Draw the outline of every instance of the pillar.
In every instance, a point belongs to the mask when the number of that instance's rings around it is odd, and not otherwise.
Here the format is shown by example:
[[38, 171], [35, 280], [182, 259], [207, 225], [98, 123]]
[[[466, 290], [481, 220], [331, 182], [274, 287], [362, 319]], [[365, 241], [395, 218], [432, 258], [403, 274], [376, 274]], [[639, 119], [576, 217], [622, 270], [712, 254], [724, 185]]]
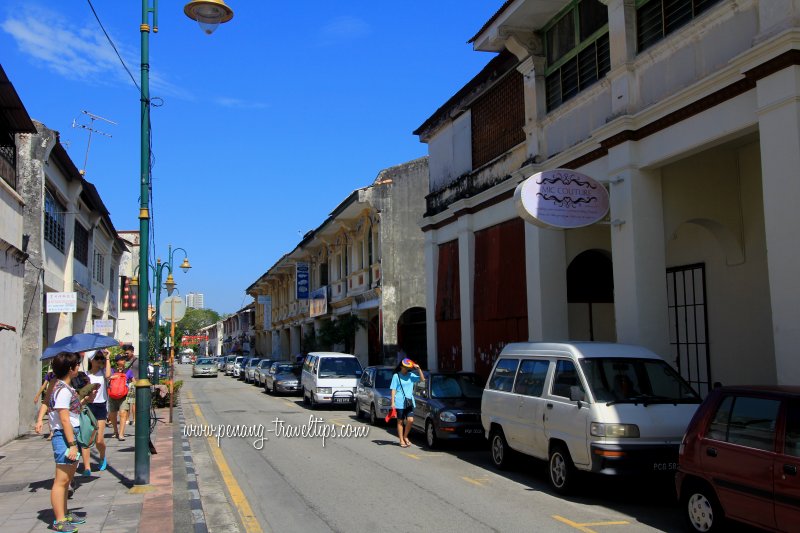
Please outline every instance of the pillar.
[[438, 270], [438, 245], [436, 241], [436, 230], [430, 230], [425, 232], [424, 257], [425, 255], [425, 281], [426, 303], [426, 321], [427, 363], [427, 368], [433, 370], [438, 369], [437, 336], [436, 323], [436, 309]]
[[473, 307], [474, 289], [475, 236], [472, 227], [472, 215], [465, 215], [456, 220], [458, 234], [460, 298], [462, 353], [462, 371], [471, 372], [475, 371], [474, 318]]
[[568, 321], [565, 234], [563, 230], [547, 229], [541, 228], [530, 223], [525, 223], [525, 251], [529, 341], [561, 340], [568, 338]]

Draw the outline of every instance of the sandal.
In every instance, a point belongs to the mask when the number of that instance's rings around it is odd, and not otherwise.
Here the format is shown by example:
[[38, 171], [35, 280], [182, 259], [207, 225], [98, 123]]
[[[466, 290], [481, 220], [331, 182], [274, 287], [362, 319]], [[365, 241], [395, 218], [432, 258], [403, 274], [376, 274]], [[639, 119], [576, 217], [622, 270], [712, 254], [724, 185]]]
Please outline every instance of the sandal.
[[410, 444], [406, 443], [403, 443], [399, 445], [401, 446], [399, 447], [406, 448], [410, 447]]

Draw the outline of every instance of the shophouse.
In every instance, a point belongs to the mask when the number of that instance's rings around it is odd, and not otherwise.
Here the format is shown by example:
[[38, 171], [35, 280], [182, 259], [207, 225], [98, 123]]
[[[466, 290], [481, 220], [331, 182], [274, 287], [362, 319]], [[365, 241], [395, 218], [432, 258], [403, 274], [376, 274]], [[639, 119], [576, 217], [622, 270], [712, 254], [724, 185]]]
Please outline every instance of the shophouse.
[[399, 349], [424, 362], [426, 358], [424, 274], [422, 249], [423, 239], [418, 223], [424, 211], [424, 197], [428, 176], [428, 158], [422, 158], [381, 171], [371, 185], [354, 191], [340, 203], [320, 226], [308, 232], [293, 250], [282, 257], [246, 290], [256, 299], [255, 316], [256, 345], [260, 352], [287, 359], [314, 350], [326, 349], [353, 353], [366, 365], [393, 361]]
[[119, 308], [119, 265], [126, 245], [118, 236], [109, 214], [95, 186], [82, 176], [58, 139], [58, 133], [35, 121], [38, 134], [21, 137], [18, 141], [19, 174], [24, 202], [24, 232], [28, 237], [29, 259], [26, 263], [24, 309], [28, 318], [22, 336], [21, 411], [21, 431], [26, 431], [34, 415], [33, 396], [42, 380], [40, 357], [44, 348], [59, 339], [76, 333], [101, 332], [116, 337]]
[[[800, 231], [800, 212], [794, 207], [800, 196], [800, 11], [797, 2], [766, 0], [508, 0], [470, 40], [475, 50], [495, 54], [487, 66], [414, 132], [430, 147], [430, 182], [424, 221], [427, 292], [429, 365], [487, 372], [502, 346], [511, 341], [557, 339], [607, 340], [645, 345], [664, 355], [704, 394], [714, 382], [800, 384], [800, 328], [795, 314], [800, 305]], [[537, 173], [558, 168], [573, 169], [607, 187], [611, 208], [605, 220], [577, 229], [545, 229], [522, 220], [513, 198], [518, 184]]]
[[200, 342], [200, 354], [208, 356], [218, 356], [222, 355], [223, 338], [223, 321], [221, 320], [200, 329], [198, 334], [206, 338]]
[[255, 347], [255, 303], [250, 303], [236, 312], [223, 319], [222, 320], [222, 353], [226, 355], [232, 353], [248, 355], [253, 355], [259, 353]]
[[28, 243], [23, 227], [23, 211], [25, 204], [21, 190], [21, 182], [18, 175], [18, 139], [22, 136], [36, 133], [36, 129], [13, 86], [0, 65], [0, 296], [2, 300], [0, 307], [0, 352], [3, 356], [5, 383], [0, 389], [0, 405], [5, 406], [0, 416], [0, 446], [18, 436], [20, 423], [19, 413], [21, 378], [21, 340], [27, 317], [23, 304], [24, 296], [24, 280]]

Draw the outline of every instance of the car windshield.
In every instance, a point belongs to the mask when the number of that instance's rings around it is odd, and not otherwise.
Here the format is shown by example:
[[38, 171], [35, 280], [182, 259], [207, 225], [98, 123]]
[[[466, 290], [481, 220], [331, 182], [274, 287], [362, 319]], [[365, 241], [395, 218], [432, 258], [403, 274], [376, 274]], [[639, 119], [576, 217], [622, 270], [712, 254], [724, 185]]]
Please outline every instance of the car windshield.
[[256, 366], [259, 364], [260, 360], [258, 359], [253, 359], [248, 362], [248, 366]]
[[212, 364], [215, 362], [211, 359], [207, 358], [201, 358], [203, 359], [198, 359], [196, 362], [197, 365], [201, 365]]
[[431, 397], [440, 399], [447, 398], [481, 398], [483, 391], [483, 381], [475, 374], [464, 374], [440, 375], [431, 376]]
[[235, 362], [241, 364], [241, 363], [244, 359], [244, 357], [240, 356], [238, 357], [236, 357]]
[[319, 378], [352, 378], [360, 376], [362, 369], [358, 360], [353, 357], [324, 357], [320, 359], [319, 374]]
[[596, 401], [610, 404], [621, 403], [641, 403], [645, 404], [666, 403], [700, 403], [701, 399], [686, 381], [670, 366], [664, 360], [654, 359], [614, 358], [589, 358], [581, 360], [581, 366]]
[[291, 364], [281, 364], [276, 367], [276, 373], [291, 373], [293, 370], [293, 365]]
[[272, 361], [268, 360], [263, 360], [259, 362], [259, 368], [265, 368], [269, 367], [272, 363]]
[[375, 388], [389, 388], [391, 383], [392, 378], [394, 374], [393, 369], [388, 368], [384, 369], [378, 369], [376, 373], [375, 384]]

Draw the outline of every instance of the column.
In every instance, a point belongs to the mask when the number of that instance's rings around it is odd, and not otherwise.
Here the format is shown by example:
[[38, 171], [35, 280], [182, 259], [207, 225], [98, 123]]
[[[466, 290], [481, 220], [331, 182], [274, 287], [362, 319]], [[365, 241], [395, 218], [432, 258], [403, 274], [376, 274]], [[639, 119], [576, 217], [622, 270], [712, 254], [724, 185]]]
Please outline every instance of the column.
[[565, 234], [563, 230], [547, 229], [541, 228], [529, 223], [525, 223], [525, 251], [529, 341], [568, 339], [568, 321]]
[[669, 353], [665, 252], [661, 180], [659, 172], [639, 170], [636, 165], [636, 142], [627, 142], [609, 150], [609, 180], [623, 180], [611, 186], [610, 194], [612, 227], [611, 234], [617, 340], [622, 343], [644, 345], [665, 358]]
[[610, 71], [607, 78], [611, 81], [612, 100], [611, 98], [612, 110], [613, 115], [633, 112], [637, 104], [637, 86], [635, 74], [630, 63], [635, 59], [637, 42], [635, 0], [600, 0], [608, 6], [609, 26]]
[[438, 368], [436, 317], [437, 283], [438, 277], [438, 251], [437, 234], [436, 230], [429, 230], [424, 233], [425, 279], [426, 303], [426, 338], [428, 358], [427, 364], [427, 368], [433, 370]]
[[354, 353], [359, 359], [363, 366], [368, 366], [369, 362], [369, 345], [368, 340], [369, 316], [367, 311], [358, 310], [353, 312], [357, 317], [365, 322], [364, 327], [358, 328], [355, 334], [354, 349]]
[[796, 311], [800, 305], [800, 284], [798, 280], [798, 266], [800, 262], [800, 214], [795, 203], [800, 196], [800, 112], [800, 66], [791, 66], [758, 81], [757, 90], [766, 243], [776, 369], [778, 384], [797, 384], [800, 380], [800, 360], [797, 356], [797, 347], [800, 342], [800, 327]]
[[475, 239], [472, 227], [472, 215], [464, 215], [457, 220], [459, 257], [459, 271], [461, 315], [462, 363], [461, 371], [470, 372], [475, 371], [474, 352], [474, 315], [473, 310], [474, 286]]

